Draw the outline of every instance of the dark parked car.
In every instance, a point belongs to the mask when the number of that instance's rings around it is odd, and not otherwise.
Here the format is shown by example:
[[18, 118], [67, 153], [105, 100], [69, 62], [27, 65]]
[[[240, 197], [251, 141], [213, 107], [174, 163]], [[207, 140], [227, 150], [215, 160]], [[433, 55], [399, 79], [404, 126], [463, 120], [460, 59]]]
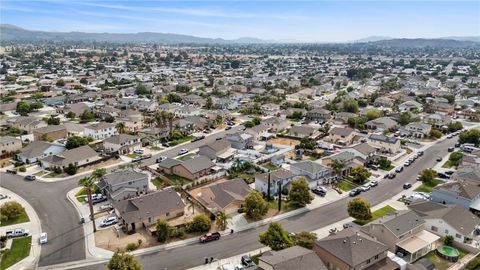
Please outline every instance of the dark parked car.
[[450, 177], [444, 173], [438, 172], [437, 175], [439, 178], [443, 179], [447, 179]]
[[462, 145], [459, 143], [455, 143], [455, 147], [458, 148]]
[[354, 189], [350, 191], [349, 195], [350, 197], [354, 197], [360, 194], [361, 192], [361, 190], [359, 189]]
[[404, 189], [408, 189], [412, 187], [413, 186], [409, 183], [405, 183], [403, 186]]
[[221, 236], [219, 232], [215, 232], [213, 233], [208, 233], [200, 237], [200, 240], [199, 238], [200, 243], [204, 243], [216, 240], [219, 240]]
[[15, 170], [6, 170], [6, 173], [13, 174], [17, 174], [17, 171]]
[[247, 255], [243, 255], [241, 258], [241, 264], [246, 267], [254, 266], [255, 265], [251, 258]]
[[351, 222], [343, 224], [343, 228], [345, 229], [349, 228], [354, 227], [353, 223], [349, 223]]
[[200, 135], [196, 137], [191, 140], [191, 142], [193, 142], [201, 140], [205, 138], [205, 135]]
[[455, 172], [453, 171], [446, 171], [443, 173], [449, 176], [450, 176]]
[[438, 156], [436, 160], [437, 162], [441, 162], [443, 158], [440, 156]]
[[396, 177], [396, 173], [390, 173], [389, 176], [390, 179], [392, 179]]
[[233, 127], [229, 126], [228, 126], [224, 129], [227, 130], [229, 130]]
[[449, 147], [448, 150], [448, 152], [453, 152], [454, 151], [454, 147]]
[[395, 171], [398, 173], [402, 172], [403, 170], [403, 166], [399, 166], [401, 167], [397, 167]]
[[420, 156], [421, 156], [425, 153], [423, 151], [419, 151], [418, 154]]
[[317, 187], [315, 188], [314, 188], [311, 190], [313, 193], [323, 197], [324, 196], [326, 195], [326, 189], [322, 187]]

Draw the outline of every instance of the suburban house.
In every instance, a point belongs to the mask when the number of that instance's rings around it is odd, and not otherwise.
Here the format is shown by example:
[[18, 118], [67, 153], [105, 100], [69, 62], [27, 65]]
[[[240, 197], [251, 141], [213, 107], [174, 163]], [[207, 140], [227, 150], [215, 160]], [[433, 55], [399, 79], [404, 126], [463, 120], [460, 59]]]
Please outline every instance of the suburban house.
[[35, 130], [47, 126], [47, 123], [44, 121], [35, 117], [29, 116], [22, 116], [15, 118], [6, 120], [12, 125], [10, 126], [15, 127], [19, 129], [27, 131], [28, 133], [32, 133], [34, 129]]
[[289, 136], [299, 138], [312, 137], [316, 137], [318, 134], [317, 130], [313, 127], [305, 125], [301, 125], [303, 126], [293, 126], [289, 129], [288, 134]]
[[375, 269], [395, 270], [401, 268], [396, 263], [390, 260], [387, 256], [388, 247], [384, 244], [380, 242], [363, 232], [352, 228], [348, 228], [316, 241], [313, 249], [329, 270], [352, 270]]
[[290, 127], [288, 121], [283, 120], [277, 117], [272, 117], [264, 120], [262, 120], [262, 124], [268, 127], [270, 132], [278, 132], [286, 129]]
[[360, 158], [364, 164], [366, 164], [377, 160], [381, 157], [377, 154], [377, 149], [371, 146], [367, 143], [360, 143], [355, 145], [354, 145], [349, 148], [346, 149], [346, 151], [350, 151], [354, 154], [356, 158]]
[[84, 135], [92, 138], [95, 140], [103, 140], [112, 136], [118, 134], [115, 124], [111, 123], [101, 122], [95, 124], [89, 125], [84, 128]]
[[378, 107], [382, 107], [389, 108], [393, 107], [394, 103], [394, 102], [391, 98], [382, 96], [381, 96], [377, 98], [376, 98], [374, 102], [374, 106], [378, 108]]
[[223, 138], [224, 139], [214, 141], [214, 142], [201, 146], [199, 148], [198, 154], [201, 155], [206, 156], [212, 160], [217, 160], [220, 162], [226, 162], [234, 158], [234, 153], [231, 149], [231, 145], [229, 141]]
[[279, 190], [279, 186], [281, 186], [281, 190], [289, 184], [291, 180], [293, 180], [296, 176], [291, 172], [283, 168], [270, 172], [265, 173], [255, 176], [255, 190], [268, 195], [268, 183], [270, 179], [270, 195], [275, 197]]
[[132, 170], [121, 170], [123, 171], [118, 171], [104, 175], [97, 185], [103, 194], [107, 196], [110, 200], [118, 201], [137, 196], [142, 193], [146, 193], [149, 189], [148, 188], [148, 175], [143, 173]]
[[139, 137], [133, 135], [123, 134], [119, 134], [110, 137], [103, 140], [103, 146], [105, 150], [105, 151], [113, 153], [113, 152], [117, 152], [120, 154], [127, 154], [134, 151], [135, 150], [140, 149], [141, 145], [141, 141]]
[[249, 149], [253, 148], [254, 144], [253, 136], [249, 134], [245, 133], [233, 133], [235, 134], [231, 134], [227, 135], [227, 139], [230, 143], [232, 148], [240, 150]]
[[450, 104], [437, 102], [432, 104], [431, 103], [430, 109], [431, 111], [444, 113], [449, 115], [453, 114], [454, 110], [454, 106]]
[[190, 180], [195, 180], [204, 176], [210, 175], [215, 165], [209, 158], [205, 156], [200, 155], [193, 158], [184, 161], [172, 159], [168, 158], [158, 164], [158, 169], [159, 171], [167, 174], [171, 174], [183, 177]]
[[464, 170], [464, 168], [476, 169], [474, 170], [479, 173], [477, 178], [480, 182], [480, 151], [476, 151], [478, 152], [473, 152], [469, 154], [464, 154], [464, 155], [458, 167], [460, 170]]
[[435, 113], [433, 114], [428, 115], [424, 118], [424, 122], [428, 124], [432, 125], [433, 128], [441, 129], [448, 126], [451, 122], [451, 117], [448, 115], [439, 113]]
[[260, 109], [261, 109], [263, 115], [273, 116], [277, 115], [280, 111], [280, 105], [272, 103], [269, 103], [261, 105]]
[[269, 127], [265, 125], [262, 124], [254, 126], [251, 128], [247, 128], [244, 132], [253, 136], [254, 140], [262, 140], [266, 138], [268, 139], [270, 136], [269, 132], [268, 134]]
[[361, 160], [357, 159], [354, 152], [352, 151], [345, 150], [330, 156], [326, 157], [322, 159], [322, 164], [326, 166], [330, 166], [334, 161], [344, 164], [344, 166], [341, 171], [340, 174], [341, 176], [345, 176], [349, 174], [352, 170], [354, 168], [359, 167], [364, 165], [364, 164], [363, 160]]
[[290, 171], [296, 176], [301, 176], [305, 178], [309, 184], [310, 188], [313, 188], [319, 185], [324, 184], [329, 182], [332, 175], [332, 170], [328, 167], [316, 162], [312, 161], [303, 161], [295, 163], [290, 165]]
[[349, 128], [333, 127], [328, 133], [328, 135], [324, 140], [337, 144], [344, 145], [348, 145], [352, 143], [355, 133], [353, 129]]
[[415, 261], [437, 247], [433, 245], [440, 237], [424, 230], [425, 222], [416, 212], [409, 210], [405, 210], [387, 214], [387, 215], [368, 224], [364, 229], [370, 236], [386, 245], [390, 251], [408, 262], [412, 262]]
[[34, 140], [39, 140], [52, 141], [64, 138], [66, 138], [68, 134], [67, 131], [66, 127], [62, 125], [50, 125], [43, 127], [33, 130]]
[[385, 135], [381, 134], [371, 134], [368, 138], [368, 144], [372, 146], [378, 149], [379, 149], [380, 152], [397, 153], [401, 151], [401, 144], [400, 140], [394, 137], [389, 137]]
[[64, 151], [65, 147], [59, 144], [54, 144], [42, 141], [33, 141], [20, 151], [17, 155], [17, 159], [22, 162], [27, 164], [34, 163], [48, 156], [58, 154]]
[[405, 130], [409, 132], [411, 136], [418, 138], [424, 138], [429, 136], [432, 126], [429, 124], [418, 122], [414, 122], [410, 123], [405, 126]]
[[465, 181], [454, 181], [439, 185], [432, 189], [431, 196], [431, 201], [444, 204], [454, 204], [459, 205], [467, 209], [471, 209], [474, 211], [480, 211], [480, 186], [476, 183], [469, 182]]
[[319, 123], [323, 123], [331, 119], [332, 118], [332, 114], [331, 111], [324, 109], [320, 108], [316, 108], [307, 112], [306, 116], [306, 120], [310, 121], [314, 121]]
[[[480, 184], [480, 171], [475, 168], [475, 166], [463, 166], [460, 168], [458, 168], [456, 172], [451, 176], [451, 180], [460, 181], [470, 182], [476, 184]], [[476, 155], [480, 155], [480, 152], [479, 154], [478, 151]]]
[[411, 100], [410, 100], [400, 104], [398, 107], [401, 113], [402, 112], [406, 112], [417, 111], [419, 112], [423, 110], [423, 106], [419, 102]]
[[431, 232], [442, 237], [449, 235], [454, 236], [454, 241], [465, 244], [475, 246], [479, 243], [480, 227], [479, 229], [480, 220], [477, 216], [466, 209], [458, 205], [447, 205], [436, 203], [429, 201], [418, 201], [409, 205], [408, 207], [420, 215], [425, 221], [425, 228]]
[[[172, 188], [165, 189], [130, 199], [117, 201], [113, 203], [116, 215], [118, 216], [120, 220], [119, 224], [123, 225], [128, 231], [134, 231], [138, 229], [153, 227], [159, 219], [168, 220], [182, 216], [184, 213], [185, 204], [178, 193]], [[155, 227], [151, 229], [155, 232]]]
[[366, 122], [365, 125], [367, 128], [378, 131], [385, 131], [394, 130], [398, 128], [398, 123], [394, 120], [388, 117], [379, 117], [381, 118], [374, 119]]
[[70, 164], [80, 167], [89, 165], [99, 160], [100, 156], [88, 145], [85, 145], [80, 147], [64, 151], [60, 153], [48, 156], [40, 160], [40, 165], [44, 168], [55, 169], [59, 169], [63, 170], [65, 168]]
[[268, 251], [264, 253], [259, 258], [258, 266], [257, 270], [288, 270], [292, 269], [301, 270], [327, 270], [327, 267], [325, 265], [315, 253], [314, 251], [298, 246], [294, 246], [278, 251]]
[[2, 157], [10, 153], [16, 152], [22, 148], [22, 140], [11, 136], [3, 136], [1, 137], [0, 138], [0, 156]]
[[196, 198], [207, 208], [212, 212], [215, 213], [219, 210], [228, 214], [236, 213], [243, 203], [245, 198], [251, 191], [250, 187], [246, 183], [243, 179], [235, 179], [233, 180], [227, 180], [223, 182], [215, 183], [201, 188], [197, 194], [191, 194]]

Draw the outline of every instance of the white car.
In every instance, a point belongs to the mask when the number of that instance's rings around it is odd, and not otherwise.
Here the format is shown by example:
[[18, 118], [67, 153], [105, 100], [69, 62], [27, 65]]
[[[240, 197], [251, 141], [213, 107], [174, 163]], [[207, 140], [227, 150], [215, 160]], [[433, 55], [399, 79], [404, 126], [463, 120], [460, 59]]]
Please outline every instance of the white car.
[[362, 191], [365, 191], [363, 192], [370, 190], [371, 187], [369, 183], [368, 183], [366, 184], [365, 184], [360, 187]]
[[101, 227], [106, 227], [117, 223], [118, 221], [116, 217], [109, 217], [105, 218], [105, 219], [101, 221], [100, 226]]
[[41, 233], [39, 240], [39, 243], [42, 244], [46, 244], [48, 241], [48, 237], [46, 232], [42, 232], [44, 233]]
[[167, 159], [167, 157], [165, 156], [161, 156], [156, 159], [156, 163], [159, 163]]
[[137, 154], [143, 154], [144, 152], [144, 150], [142, 149], [141, 149], [134, 150], [134, 153]]
[[182, 155], [187, 153], [190, 151], [187, 149], [181, 149], [178, 153], [178, 155]]

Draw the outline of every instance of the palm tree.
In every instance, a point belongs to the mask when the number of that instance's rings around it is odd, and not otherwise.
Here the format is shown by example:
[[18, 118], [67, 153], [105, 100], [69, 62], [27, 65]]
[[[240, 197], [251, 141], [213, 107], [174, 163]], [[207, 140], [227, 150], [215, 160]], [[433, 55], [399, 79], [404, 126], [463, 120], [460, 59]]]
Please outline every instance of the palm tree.
[[169, 133], [170, 135], [173, 131], [173, 122], [175, 118], [175, 115], [173, 113], [169, 112], [170, 113], [167, 113], [166, 119], [167, 119], [169, 126]]
[[92, 192], [96, 190], [96, 185], [94, 181], [94, 178], [90, 176], [91, 177], [85, 177], [79, 180], [79, 185], [83, 187], [83, 189], [85, 189], [87, 193], [88, 202], [90, 211], [90, 218], [92, 222], [93, 226], [93, 231], [96, 232], [96, 227], [95, 223], [93, 206], [92, 197]]
[[331, 161], [333, 162], [329, 164], [331, 165], [330, 166], [336, 175], [339, 176], [342, 172], [345, 166], [344, 162], [335, 159]]
[[107, 173], [106, 169], [102, 168], [98, 169], [96, 169], [92, 172], [92, 176], [94, 179], [95, 180], [100, 180], [106, 173], [107, 175]]
[[125, 123], [121, 122], [120, 122], [118, 123], [117, 123], [115, 127], [116, 127], [119, 133], [124, 133], [125, 131]]
[[218, 229], [222, 231], [226, 229], [228, 222], [228, 221], [230, 218], [230, 216], [226, 214], [226, 213], [222, 211], [218, 211], [216, 217], [216, 225]]

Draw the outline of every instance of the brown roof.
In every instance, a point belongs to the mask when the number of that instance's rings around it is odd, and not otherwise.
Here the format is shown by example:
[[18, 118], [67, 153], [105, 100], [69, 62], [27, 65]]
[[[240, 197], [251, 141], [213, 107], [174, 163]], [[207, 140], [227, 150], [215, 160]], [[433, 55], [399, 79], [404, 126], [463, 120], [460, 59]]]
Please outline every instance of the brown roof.
[[93, 158], [98, 156], [98, 153], [93, 150], [89, 145], [85, 145], [80, 147], [68, 150], [55, 155], [49, 156], [42, 160], [58, 166], [66, 166], [72, 163], [72, 164], [79, 161], [84, 160], [88, 158]]
[[243, 201], [245, 197], [249, 194], [251, 190], [248, 186], [243, 179], [237, 179], [233, 180], [229, 180], [202, 188], [200, 192], [199, 199], [206, 203], [207, 208], [214, 208], [223, 209], [236, 200]]
[[258, 180], [266, 182], [267, 180], [268, 182], [268, 176], [270, 173], [270, 180], [273, 181], [282, 180], [296, 176], [293, 173], [285, 169], [282, 168], [271, 172], [264, 173], [256, 176], [255, 178]]
[[350, 228], [341, 231], [322, 239], [318, 240], [315, 244], [317, 246], [328, 252], [350, 266], [354, 267], [377, 255], [387, 251], [388, 247], [382, 243], [377, 241], [363, 232]]
[[117, 210], [124, 221], [129, 224], [134, 222], [138, 222], [142, 220], [148, 219], [149, 216], [153, 218], [166, 215], [167, 213], [182, 209], [186, 206], [185, 205], [181, 198], [173, 188], [166, 189], [134, 198], [122, 201], [114, 202], [114, 206]]
[[350, 128], [333, 127], [329, 132], [330, 135], [349, 136], [354, 130]]
[[266, 251], [259, 259], [259, 261], [271, 266], [275, 270], [290, 270], [294, 269], [299, 270], [326, 270], [327, 268], [325, 265], [315, 253], [314, 251], [298, 246], [295, 246], [279, 251]]

